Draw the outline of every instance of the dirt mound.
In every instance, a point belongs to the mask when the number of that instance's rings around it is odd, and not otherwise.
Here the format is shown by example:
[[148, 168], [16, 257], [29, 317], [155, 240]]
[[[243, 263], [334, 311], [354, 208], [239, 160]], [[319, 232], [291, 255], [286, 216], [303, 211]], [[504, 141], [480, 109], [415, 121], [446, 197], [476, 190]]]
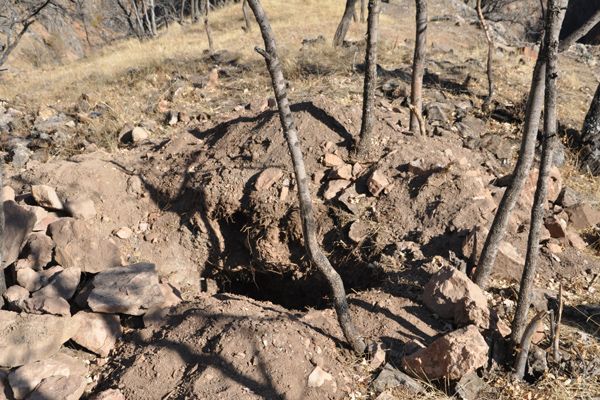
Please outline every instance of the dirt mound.
[[[149, 328], [133, 332], [125, 336], [115, 355], [101, 371], [97, 390], [119, 387], [128, 399], [203, 398], [237, 399], [242, 398], [331, 399], [346, 398], [355, 390], [365, 387], [369, 382], [357, 382], [356, 376], [365, 374], [364, 367], [355, 364], [350, 351], [345, 349], [344, 342], [334, 314], [331, 310], [316, 310], [303, 314], [291, 312], [279, 306], [234, 295], [219, 295], [214, 297], [201, 297], [176, 308], [160, 329]], [[351, 306], [357, 322], [367, 336], [379, 337], [383, 336], [390, 356], [400, 355], [403, 344], [413, 338], [428, 343], [439, 331], [421, 320], [423, 315], [421, 307], [377, 292], [352, 297]], [[310, 387], [307, 379], [317, 366], [331, 376], [321, 387]], [[441, 328], [440, 324], [433, 322], [434, 327]]]

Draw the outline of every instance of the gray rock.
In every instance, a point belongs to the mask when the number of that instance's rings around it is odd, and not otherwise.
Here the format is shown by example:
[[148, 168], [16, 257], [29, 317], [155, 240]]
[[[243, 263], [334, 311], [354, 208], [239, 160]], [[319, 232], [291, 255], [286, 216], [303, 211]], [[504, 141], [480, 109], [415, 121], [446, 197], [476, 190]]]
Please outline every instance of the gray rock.
[[100, 273], [95, 277], [92, 283], [93, 287], [87, 301], [90, 308], [96, 312], [115, 314], [120, 313], [132, 315], [143, 315], [150, 309], [163, 303], [164, 299], [154, 264], [140, 263], [124, 267], [110, 269]]
[[24, 302], [24, 310], [29, 313], [36, 314], [49, 314], [63, 316], [70, 316], [70, 305], [66, 300], [60, 297], [48, 297], [39, 294], [35, 294]]
[[4, 263], [0, 266], [4, 268], [17, 260], [22, 246], [26, 238], [32, 230], [35, 224], [36, 220], [35, 214], [26, 210], [13, 201], [4, 201], [5, 224], [4, 235], [2, 244], [2, 253], [4, 257]]
[[376, 379], [372, 383], [373, 388], [377, 393], [384, 392], [385, 390], [394, 388], [399, 386], [403, 386], [415, 393], [421, 393], [426, 392], [424, 388], [419, 382], [395, 368], [388, 363], [384, 365], [382, 370]]

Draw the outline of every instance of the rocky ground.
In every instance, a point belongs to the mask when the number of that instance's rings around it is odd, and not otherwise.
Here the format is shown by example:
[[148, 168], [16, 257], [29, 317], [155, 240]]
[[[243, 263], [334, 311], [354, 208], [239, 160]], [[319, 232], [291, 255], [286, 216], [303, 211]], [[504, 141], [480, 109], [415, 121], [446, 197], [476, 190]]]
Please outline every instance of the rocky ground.
[[[407, 85], [402, 70], [382, 70], [376, 108], [378, 144], [369, 160], [356, 160], [348, 150], [360, 127], [360, 102], [334, 100], [330, 93], [316, 94], [292, 81], [299, 94], [292, 106], [307, 166], [322, 245], [346, 284], [352, 314], [362, 334], [376, 345], [367, 359], [357, 358], [346, 347], [329, 300], [326, 284], [304, 257], [295, 185], [287, 149], [268, 87], [242, 98], [229, 95], [237, 79], [245, 79], [248, 67], [229, 51], [206, 60], [207, 69], [170, 75], [152, 72], [127, 78], [151, 103], [139, 118], [93, 94], [34, 108], [12, 100], [3, 102], [0, 119], [8, 185], [2, 189], [7, 231], [3, 245], [8, 284], [0, 316], [0, 397], [45, 399], [308, 398], [442, 398], [456, 394], [465, 398], [592, 398], [600, 389], [597, 230], [600, 219], [597, 194], [581, 185], [588, 180], [573, 173], [573, 152], [564, 146], [552, 173], [533, 309], [555, 309], [560, 283], [566, 300], [560, 361], [552, 358], [548, 323], [535, 334], [526, 383], [513, 382], [505, 366], [506, 344], [522, 267], [537, 170], [533, 171], [515, 210], [499, 254], [492, 289], [483, 293], [463, 273], [476, 259], [508, 179], [518, 147], [522, 110], [497, 104], [494, 113], [484, 114], [476, 90], [464, 84], [465, 73], [448, 66], [432, 65], [448, 81], [431, 74], [427, 82], [425, 111], [430, 137], [415, 136], [408, 131]], [[306, 53], [320, 49], [319, 40], [301, 45]], [[335, 75], [337, 79], [359, 84], [360, 76]]]

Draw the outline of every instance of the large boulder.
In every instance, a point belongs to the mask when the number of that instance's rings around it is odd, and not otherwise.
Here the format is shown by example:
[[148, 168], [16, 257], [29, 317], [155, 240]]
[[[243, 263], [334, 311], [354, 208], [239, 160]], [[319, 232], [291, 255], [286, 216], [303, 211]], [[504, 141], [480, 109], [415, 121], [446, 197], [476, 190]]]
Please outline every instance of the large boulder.
[[75, 376], [54, 376], [44, 379], [35, 389], [27, 399], [30, 400], [76, 400], [80, 399], [84, 392], [87, 385], [87, 381], [85, 377], [73, 375]]
[[580, 203], [565, 209], [565, 210], [569, 216], [570, 227], [576, 230], [582, 230], [587, 229], [593, 227], [600, 222], [600, 211], [594, 208], [588, 203]]
[[88, 369], [85, 363], [80, 360], [61, 353], [58, 353], [49, 358], [24, 365], [11, 372], [8, 377], [9, 383], [14, 395], [15, 399], [19, 400], [27, 397], [44, 380], [51, 377], [63, 377], [76, 376], [83, 377], [88, 373]]
[[124, 267], [115, 268], [99, 273], [92, 282], [92, 289], [87, 300], [89, 306], [93, 311], [112, 314], [120, 313], [139, 316], [145, 314], [148, 310], [160, 305], [164, 302], [164, 296], [161, 290], [155, 264], [140, 263]]
[[462, 272], [453, 267], [445, 266], [434, 274], [424, 288], [423, 301], [427, 307], [441, 317], [454, 320], [458, 325], [472, 324], [485, 329], [489, 327], [490, 317], [490, 313], [487, 302], [487, 297], [481, 288], [475, 284]]
[[19, 314], [13, 312], [0, 310], [0, 367], [12, 368], [43, 359], [53, 355], [60, 349], [61, 345], [71, 338], [76, 331], [76, 327], [72, 322], [70, 317], [60, 317], [49, 315]]
[[487, 363], [489, 347], [478, 329], [474, 325], [470, 325], [447, 334], [437, 339], [429, 346], [403, 358], [402, 363], [404, 370], [413, 375], [427, 380], [443, 379], [457, 380], [483, 366]]
[[82, 220], [78, 220], [71, 218], [62, 218], [57, 221], [50, 224], [48, 228], [48, 232], [56, 244], [55, 251], [55, 260], [65, 268], [78, 267], [84, 272], [96, 273], [122, 264], [119, 249], [116, 244], [100, 235], [92, 230], [90, 225]]
[[79, 329], [72, 339], [76, 343], [102, 357], [106, 357], [115, 345], [117, 340], [121, 336], [122, 332], [120, 323], [120, 319], [118, 315], [103, 314], [81, 311], [73, 316], [73, 320], [77, 323]]
[[4, 261], [0, 267], [4, 268], [17, 260], [22, 246], [25, 240], [32, 230], [36, 222], [36, 217], [34, 213], [28, 211], [13, 201], [5, 201], [3, 204], [5, 219], [5, 223], [3, 239], [1, 244]]

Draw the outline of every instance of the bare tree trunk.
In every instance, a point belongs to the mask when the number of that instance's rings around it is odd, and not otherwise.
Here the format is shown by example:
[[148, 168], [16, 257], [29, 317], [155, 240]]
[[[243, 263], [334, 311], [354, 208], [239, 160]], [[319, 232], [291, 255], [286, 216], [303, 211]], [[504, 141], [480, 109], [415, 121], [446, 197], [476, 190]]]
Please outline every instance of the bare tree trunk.
[[184, 23], [184, 19], [185, 13], [184, 14], [186, 0], [181, 0], [180, 8], [180, 23], [181, 25]]
[[512, 327], [511, 340], [516, 344], [520, 342], [526, 324], [538, 261], [540, 233], [544, 216], [547, 199], [547, 191], [555, 144], [557, 140], [556, 93], [556, 82], [558, 75], [558, 69], [557, 64], [559, 35], [566, 8], [566, 0], [549, 0], [548, 4], [545, 40], [544, 48], [545, 54], [541, 56], [546, 58], [546, 81], [544, 115], [544, 129], [542, 153], [536, 190], [531, 215], [530, 227], [525, 264], [521, 280], [518, 300]]
[[410, 130], [415, 133], [419, 131], [419, 119], [414, 113], [422, 114], [422, 92], [423, 78], [425, 65], [427, 33], [427, 0], [416, 0], [416, 31], [411, 88], [411, 103], [415, 110], [410, 117]]
[[211, 29], [209, 23], [209, 11], [210, 7], [209, 0], [202, 0], [201, 6], [201, 10], [203, 17], [203, 21], [208, 41], [209, 47], [209, 51], [211, 55], [214, 54], [214, 47], [212, 34]]
[[150, 10], [151, 29], [152, 31], [153, 36], [157, 36], [157, 28], [155, 10], [155, 1], [153, 0], [149, 0]]
[[360, 19], [361, 23], [364, 23], [365, 21], [367, 4], [367, 0], [361, 0], [361, 10]]
[[334, 38], [333, 45], [337, 47], [342, 45], [345, 39], [349, 26], [354, 14], [355, 10], [355, 6], [356, 0], [346, 0], [345, 10], [341, 20], [337, 28]]
[[481, 7], [481, 0], [477, 0], [477, 12], [479, 20], [486, 37], [486, 40], [488, 45], [487, 64], [488, 91], [488, 95], [484, 102], [484, 105], [490, 105], [493, 98], [494, 93], [493, 72], [492, 68], [493, 64], [494, 42], [489, 28], [485, 20]]
[[144, 17], [146, 24], [147, 30], [150, 34], [150, 36], [153, 36], [152, 30], [152, 26], [150, 20], [147, 7], [145, 0], [142, 0], [142, 5], [143, 9]]
[[374, 121], [374, 111], [375, 93], [377, 82], [377, 53], [378, 31], [379, 12], [380, 5], [379, 0], [369, 0], [368, 7], [368, 20], [367, 43], [365, 62], [366, 66], [365, 71], [363, 99], [363, 106], [362, 121], [360, 135], [360, 143], [358, 147], [358, 152], [359, 156], [364, 157], [368, 153], [372, 146], [372, 133]]
[[589, 18], [584, 24], [561, 41], [559, 49], [561, 52], [566, 50], [585, 35], [600, 22], [600, 10], [599, 10]]
[[597, 88], [584, 120], [584, 122], [580, 134], [581, 145], [582, 149], [580, 153], [580, 160], [582, 167], [595, 176], [600, 175], [600, 83]]
[[344, 285], [339, 275], [331, 265], [319, 245], [316, 235], [316, 226], [308, 184], [308, 179], [305, 169], [302, 153], [288, 99], [286, 91], [286, 84], [278, 57], [273, 32], [259, 0], [247, 0], [255, 16], [261, 31], [266, 50], [256, 49], [265, 59], [271, 77], [276, 99], [278, 105], [281, 124], [286, 138], [292, 160], [298, 188], [298, 198], [300, 207], [305, 245], [309, 256], [311, 260], [325, 277], [329, 283], [339, 322], [346, 338], [352, 347], [358, 354], [362, 354], [366, 347], [364, 342], [354, 325], [349, 312]]
[[245, 22], [245, 32], [251, 32], [251, 22], [248, 15], [248, 5], [247, 0], [243, 0], [242, 9]]
[[515, 371], [514, 375], [519, 379], [523, 379], [525, 373], [525, 369], [533, 335], [537, 330], [538, 325], [548, 312], [542, 311], [533, 318], [528, 325], [522, 338], [520, 342], [519, 351], [515, 361]]
[[491, 227], [486, 239], [474, 276], [474, 282], [483, 288], [487, 288], [488, 283], [496, 258], [499, 246], [504, 237], [509, 218], [521, 192], [532, 165], [534, 156], [536, 140], [543, 103], [543, 98], [546, 66], [543, 55], [545, 51], [542, 46], [533, 72], [533, 76], [526, 109], [524, 127], [521, 145], [517, 162], [514, 169], [512, 179], [505, 191], [497, 210]]
[[[0, 309], [4, 303], [2, 296], [6, 290], [6, 284], [4, 268], [4, 254], [3, 250], [4, 236], [4, 198], [0, 198]], [[4, 161], [0, 160], [0, 187], [1, 189], [4, 185], [3, 175]]]
[[131, 2], [133, 9], [138, 25], [140, 34], [139, 35], [140, 39], [144, 36], [145, 32], [143, 21], [139, 11], [139, 8], [137, 6], [136, 0], [131, 0]]
[[198, 16], [198, 12], [197, 1], [199, 0], [190, 0], [191, 12], [191, 20], [192, 24], [197, 21]]
[[563, 293], [563, 287], [561, 282], [559, 287], [558, 302], [558, 310], [555, 321], [554, 325], [555, 327], [553, 333], [552, 347], [553, 351], [553, 357], [556, 363], [560, 360], [560, 350], [559, 346], [560, 340], [560, 327], [563, 311], [564, 304]]

